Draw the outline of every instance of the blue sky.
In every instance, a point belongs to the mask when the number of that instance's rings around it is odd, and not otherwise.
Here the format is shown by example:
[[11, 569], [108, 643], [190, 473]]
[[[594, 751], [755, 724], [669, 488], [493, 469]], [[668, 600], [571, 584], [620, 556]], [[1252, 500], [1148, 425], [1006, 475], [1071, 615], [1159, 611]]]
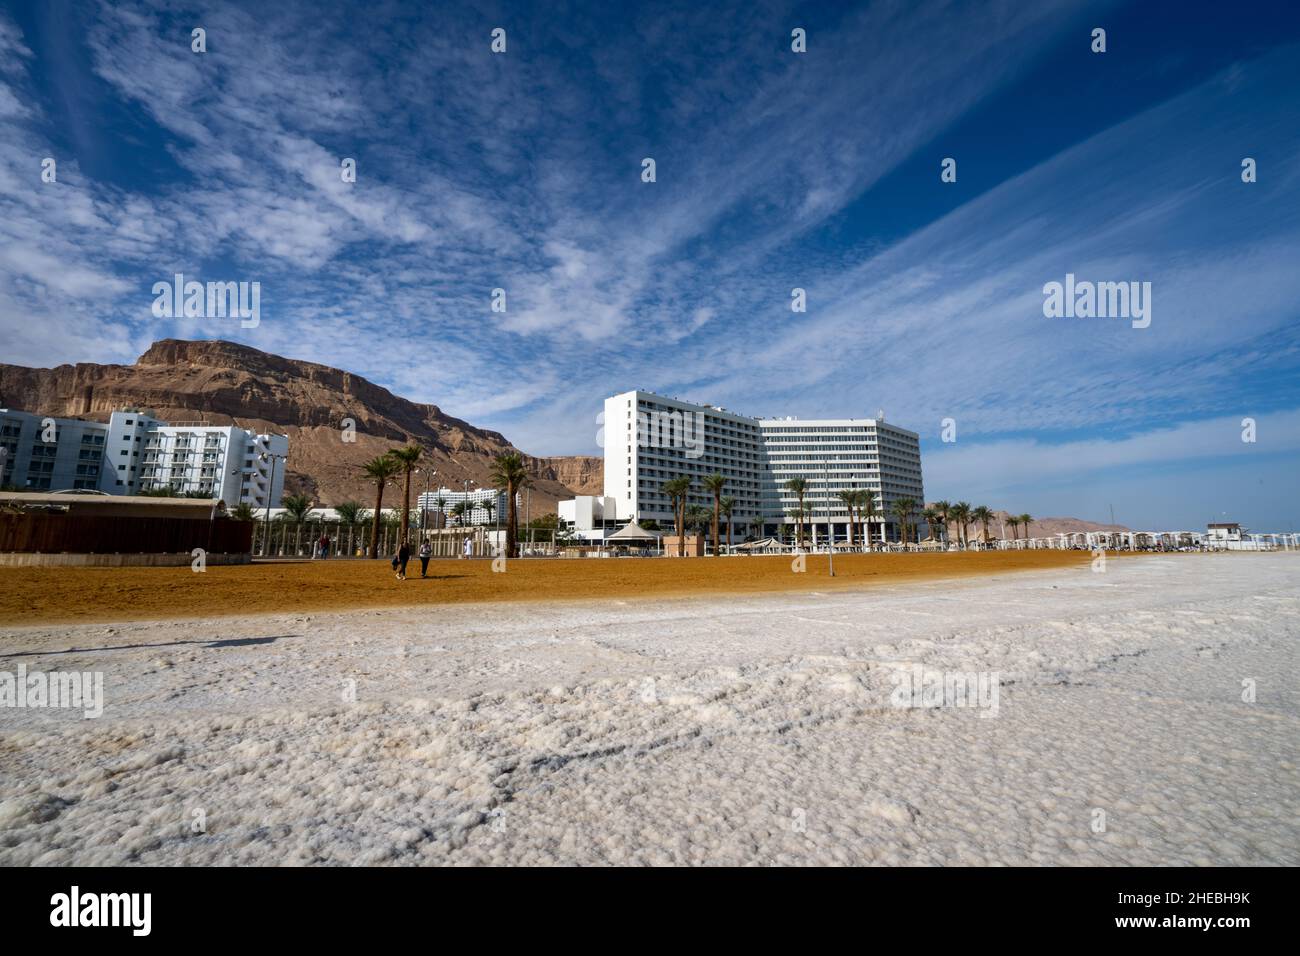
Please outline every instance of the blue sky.
[[[505, 435], [532, 454], [598, 453], [596, 416], [606, 395], [637, 386], [758, 415], [886, 416], [922, 434], [927, 495], [1049, 515], [1194, 529], [1225, 514], [1260, 530], [1300, 527], [1300, 11], [1285, 3], [940, 3], [635, 5], [587, 4], [0, 2], [0, 361], [31, 365], [132, 360], [158, 337], [223, 338], [349, 370]], [[152, 286], [180, 271], [189, 278], [261, 282], [261, 324], [154, 317]], [[1091, 280], [1152, 282], [1152, 322], [1043, 317], [1043, 285], [1069, 273]], [[57, 158], [57, 184], [40, 182], [41, 158]], [[341, 182], [341, 158], [357, 159], [357, 183]], [[807, 313], [790, 311], [792, 288], [807, 289]], [[206, 29], [208, 53], [190, 51], [193, 27]], [[492, 28], [506, 29], [507, 53], [490, 52]], [[1258, 161], [1258, 182], [1241, 182], [1242, 158]], [[807, 30], [807, 53], [791, 52], [792, 28]], [[943, 158], [957, 159], [957, 182], [940, 182]], [[1093, 27], [1107, 30], [1107, 52], [1090, 51]], [[508, 312], [489, 311], [495, 287], [506, 289]], [[957, 421], [957, 442], [940, 442], [942, 419]], [[641, 182], [642, 158], [656, 159], [657, 182]], [[1244, 417], [1256, 420], [1257, 441], [1241, 442]]]

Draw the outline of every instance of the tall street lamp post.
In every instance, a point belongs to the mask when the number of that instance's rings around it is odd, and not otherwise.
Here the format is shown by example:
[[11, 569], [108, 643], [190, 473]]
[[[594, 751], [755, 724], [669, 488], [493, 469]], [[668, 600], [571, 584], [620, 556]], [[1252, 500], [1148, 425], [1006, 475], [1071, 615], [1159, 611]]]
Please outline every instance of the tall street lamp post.
[[270, 529], [269, 525], [276, 464], [277, 459], [282, 460], [286, 459], [287, 455], [281, 455], [267, 451], [259, 455], [259, 461], [271, 461], [271, 474], [267, 489], [267, 499], [264, 524], [264, 537], [262, 545], [262, 557], [267, 556], [269, 543]]
[[432, 478], [437, 474], [436, 470], [429, 470], [425, 472], [425, 490], [424, 494], [420, 499], [420, 504], [421, 518], [420, 525], [421, 537], [423, 538], [426, 530], [427, 520], [427, 502], [430, 492], [430, 483]]

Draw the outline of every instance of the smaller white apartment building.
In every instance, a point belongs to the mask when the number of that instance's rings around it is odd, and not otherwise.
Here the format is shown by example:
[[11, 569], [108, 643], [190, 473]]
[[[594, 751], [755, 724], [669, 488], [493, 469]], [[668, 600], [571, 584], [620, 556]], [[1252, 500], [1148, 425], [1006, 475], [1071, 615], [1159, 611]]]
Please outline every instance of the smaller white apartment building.
[[[503, 527], [508, 513], [508, 497], [505, 492], [492, 488], [481, 488], [464, 491], [444, 487], [439, 490], [419, 493], [414, 507], [426, 511], [430, 517], [430, 526], [433, 526], [434, 517], [441, 511], [448, 526], [460, 523], [467, 525], [495, 525], [499, 519]], [[465, 502], [470, 510], [462, 523], [450, 516], [452, 512], [461, 502]], [[522, 497], [520, 493], [516, 493], [517, 516]], [[400, 503], [396, 510], [400, 511]]]
[[237, 426], [220, 426], [203, 423], [166, 423], [134, 408], [112, 412], [108, 423], [50, 417], [0, 408], [0, 446], [3, 450], [3, 484], [29, 490], [99, 490], [112, 494], [131, 494], [168, 487], [186, 496], [222, 499], [230, 507], [244, 502], [255, 507], [280, 504], [284, 483], [284, 460], [288, 453], [288, 436], [257, 434]]

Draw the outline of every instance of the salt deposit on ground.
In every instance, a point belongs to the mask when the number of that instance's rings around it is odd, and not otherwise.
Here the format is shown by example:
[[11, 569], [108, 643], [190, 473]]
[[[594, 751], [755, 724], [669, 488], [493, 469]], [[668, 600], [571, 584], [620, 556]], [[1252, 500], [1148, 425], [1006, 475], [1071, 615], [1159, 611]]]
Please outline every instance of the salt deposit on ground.
[[[1158, 555], [1110, 562], [1105, 573], [1054, 571], [846, 592], [575, 605], [481, 605], [234, 620], [31, 628], [0, 632], [0, 671], [103, 671], [106, 711], [96, 720], [70, 710], [0, 709], [0, 864], [236, 863], [1259, 864], [1300, 864], [1300, 555]], [[901, 709], [891, 704], [897, 674], [915, 664], [935, 672], [999, 673], [997, 712], [953, 707]]]

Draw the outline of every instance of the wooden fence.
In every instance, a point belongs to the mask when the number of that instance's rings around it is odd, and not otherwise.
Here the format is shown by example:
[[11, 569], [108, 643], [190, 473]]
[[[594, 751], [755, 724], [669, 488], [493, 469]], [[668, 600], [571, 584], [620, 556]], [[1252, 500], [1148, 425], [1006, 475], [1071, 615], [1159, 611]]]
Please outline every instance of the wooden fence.
[[211, 520], [164, 517], [93, 516], [55, 512], [32, 511], [24, 513], [0, 513], [0, 552], [83, 553], [188, 553], [197, 547], [212, 553], [250, 553], [254, 526], [252, 522], [221, 517]]

